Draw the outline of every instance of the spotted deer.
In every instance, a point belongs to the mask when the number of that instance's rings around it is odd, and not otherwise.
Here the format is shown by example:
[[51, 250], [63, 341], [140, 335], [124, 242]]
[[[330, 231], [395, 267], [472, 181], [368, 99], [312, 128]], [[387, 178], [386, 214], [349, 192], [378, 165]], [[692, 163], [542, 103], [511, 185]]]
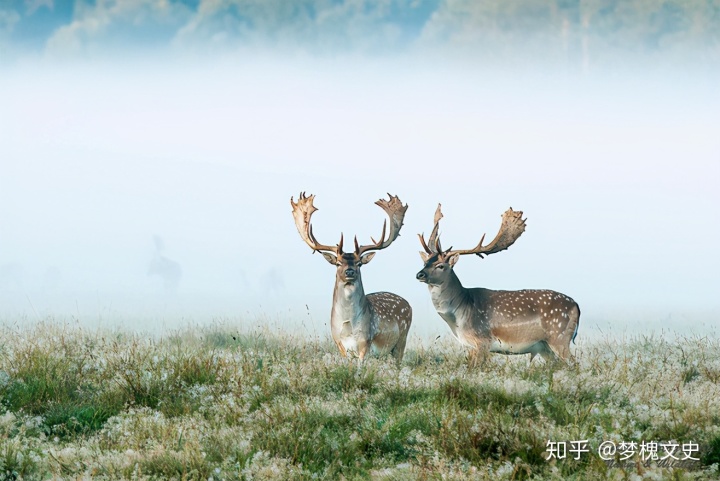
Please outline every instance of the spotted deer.
[[316, 239], [312, 231], [311, 216], [317, 209], [313, 204], [314, 195], [306, 196], [301, 192], [297, 203], [291, 198], [294, 219], [300, 236], [314, 252], [320, 252], [330, 264], [336, 266], [336, 277], [331, 314], [331, 334], [341, 353], [345, 357], [351, 352], [362, 360], [370, 351], [379, 355], [390, 353], [399, 365], [403, 357], [408, 333], [412, 319], [412, 310], [408, 302], [398, 295], [388, 292], [365, 294], [361, 276], [361, 267], [372, 260], [377, 251], [387, 248], [398, 237], [407, 207], [395, 196], [390, 195], [389, 201], [381, 199], [376, 202], [390, 218], [390, 231], [385, 239], [387, 221], [385, 221], [379, 241], [366, 245], [359, 245], [356, 236], [354, 242], [354, 251], [343, 253], [343, 234], [336, 246], [322, 245]]
[[424, 252], [420, 252], [425, 267], [415, 275], [418, 280], [427, 284], [435, 310], [444, 319], [459, 342], [478, 351], [474, 353], [484, 359], [488, 352], [507, 354], [531, 354], [531, 362], [538, 353], [546, 360], [561, 359], [566, 362], [570, 357], [569, 344], [575, 339], [579, 323], [580, 310], [578, 304], [568, 296], [551, 290], [527, 290], [511, 291], [464, 287], [453, 269], [461, 255], [475, 254], [481, 257], [508, 249], [527, 228], [521, 211], [515, 211], [511, 208], [503, 214], [501, 227], [495, 238], [488, 245], [483, 245], [485, 234], [475, 248], [467, 250], [442, 249], [438, 233], [439, 221], [443, 216], [439, 204], [434, 217], [434, 226], [427, 243], [423, 235], [419, 235]]

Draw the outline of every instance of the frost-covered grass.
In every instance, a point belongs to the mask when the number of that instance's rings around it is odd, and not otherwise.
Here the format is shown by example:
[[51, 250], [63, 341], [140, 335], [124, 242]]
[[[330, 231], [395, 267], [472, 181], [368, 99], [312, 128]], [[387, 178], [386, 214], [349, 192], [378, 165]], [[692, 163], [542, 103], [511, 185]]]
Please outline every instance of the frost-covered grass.
[[[6, 326], [0, 332], [0, 479], [456, 479], [720, 479], [720, 338], [655, 336], [580, 344], [575, 351], [577, 362], [567, 368], [536, 361], [530, 364], [527, 356], [493, 356], [484, 365], [475, 366], [453, 340], [427, 347], [410, 345], [400, 369], [389, 359], [371, 359], [360, 365], [342, 358], [328, 338], [315, 339], [267, 331], [239, 332], [228, 325], [192, 327], [161, 336], [143, 336], [128, 332], [87, 330], [77, 325], [49, 322], [26, 327]], [[647, 463], [609, 465], [598, 457], [597, 446], [605, 441], [698, 443], [698, 463], [671, 467]], [[587, 440], [590, 451], [578, 459], [548, 460], [547, 441]]]

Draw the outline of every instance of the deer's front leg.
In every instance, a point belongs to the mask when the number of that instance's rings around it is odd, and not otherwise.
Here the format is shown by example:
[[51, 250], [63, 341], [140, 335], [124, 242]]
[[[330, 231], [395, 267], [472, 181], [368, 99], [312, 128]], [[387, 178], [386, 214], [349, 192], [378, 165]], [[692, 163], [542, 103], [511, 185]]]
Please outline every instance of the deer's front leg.
[[477, 342], [475, 348], [471, 348], [468, 354], [468, 366], [472, 368], [480, 367], [486, 364], [490, 357], [489, 342]]
[[366, 355], [368, 351], [370, 346], [369, 342], [363, 339], [364, 340], [358, 340], [357, 343], [357, 350], [358, 358], [362, 361]]
[[341, 341], [335, 340], [337, 346], [340, 352], [343, 357], [347, 357], [347, 351]]

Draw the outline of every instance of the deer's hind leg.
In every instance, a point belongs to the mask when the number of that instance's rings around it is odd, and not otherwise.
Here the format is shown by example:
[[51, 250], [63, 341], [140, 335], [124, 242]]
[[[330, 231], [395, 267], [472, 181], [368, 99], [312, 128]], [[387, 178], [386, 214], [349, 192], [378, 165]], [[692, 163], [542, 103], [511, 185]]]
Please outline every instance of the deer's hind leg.
[[546, 341], [538, 341], [530, 352], [530, 362], [532, 363], [533, 359], [538, 355], [542, 357], [545, 362], [553, 362], [558, 359], [558, 355], [551, 349]]
[[[556, 338], [546, 341], [547, 347], [546, 354], [542, 354], [545, 360], [548, 361], [552, 360], [555, 361], [559, 360], [568, 365], [572, 360], [572, 356], [569, 349], [570, 337], [571, 336], [561, 335]], [[549, 358], [545, 356], [551, 356]]]
[[397, 365], [399, 366], [404, 356], [404, 352], [406, 347], [407, 338], [409, 331], [411, 321], [409, 318], [406, 322], [399, 323], [401, 328], [398, 334], [398, 337], [393, 348], [389, 351], [395, 360]]
[[563, 361], [567, 364], [574, 360], [570, 350], [570, 344], [576, 335], [579, 324], [579, 309], [576, 304], [574, 308], [565, 313], [562, 316], [555, 319], [555, 328], [550, 332], [550, 336], [547, 340], [548, 347]]
[[391, 354], [395, 360], [398, 366], [401, 364], [403, 358], [406, 345], [407, 337], [407, 331], [403, 336], [402, 332], [395, 346], [391, 349]]

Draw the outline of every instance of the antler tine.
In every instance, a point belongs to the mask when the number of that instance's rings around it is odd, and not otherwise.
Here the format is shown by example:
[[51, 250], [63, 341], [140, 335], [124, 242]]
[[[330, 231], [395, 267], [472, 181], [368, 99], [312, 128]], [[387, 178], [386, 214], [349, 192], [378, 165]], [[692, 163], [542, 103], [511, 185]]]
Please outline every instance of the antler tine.
[[466, 250], [458, 250], [454, 251], [450, 250], [449, 253], [470, 254], [475, 253], [482, 258], [485, 253], [486, 252], [482, 252], [483, 248], [482, 244], [483, 244], [486, 234], [484, 233], [481, 238], [477, 246], [472, 249]]
[[311, 222], [311, 218], [314, 212], [318, 210], [313, 204], [314, 195], [305, 196], [305, 192], [301, 192], [297, 202], [291, 197], [292, 212], [298, 232], [307, 245], [314, 251], [325, 251], [335, 253], [341, 253], [342, 235], [340, 245], [336, 246], [323, 245], [318, 242], [313, 233]]
[[383, 225], [379, 243], [378, 241], [377, 243], [371, 235], [371, 238], [372, 242], [376, 245], [378, 245], [382, 243], [384, 241], [385, 237], [386, 230], [387, 220], [384, 220]]
[[356, 253], [359, 255], [371, 250], [380, 250], [385, 248], [392, 244], [399, 235], [400, 230], [403, 224], [405, 213], [408, 207], [407, 205], [403, 205], [399, 198], [388, 193], [389, 200], [380, 199], [374, 203], [382, 208], [386, 213], [390, 219], [390, 228], [386, 239], [387, 221], [384, 222], [380, 239], [376, 242], [373, 238], [373, 244], [367, 245], [356, 246]]
[[428, 246], [425, 241], [424, 236], [424, 234], [418, 234], [418, 236], [422, 246], [426, 253], [431, 254], [433, 254], [433, 252]]
[[441, 252], [440, 243], [438, 236], [439, 232], [439, 223], [443, 216], [441, 209], [441, 204], [439, 203], [434, 216], [434, 226], [428, 241], [431, 247], [434, 246], [437, 252]]
[[502, 221], [500, 229], [498, 233], [492, 241], [487, 246], [482, 246], [485, 237], [485, 233], [475, 248], [467, 250], [449, 250], [448, 255], [458, 254], [462, 255], [467, 254], [476, 254], [481, 257], [487, 255], [499, 252], [508, 248], [516, 241], [525, 230], [526, 226], [525, 221], [522, 217], [523, 211], [515, 211], [510, 207], [502, 216]]
[[425, 251], [429, 254], [435, 254], [442, 251], [441, 250], [440, 244], [438, 236], [439, 226], [439, 222], [443, 215], [441, 211], [441, 204], [438, 204], [434, 217], [434, 226], [428, 239], [427, 243], [425, 242], [424, 235], [418, 234], [421, 244]]

